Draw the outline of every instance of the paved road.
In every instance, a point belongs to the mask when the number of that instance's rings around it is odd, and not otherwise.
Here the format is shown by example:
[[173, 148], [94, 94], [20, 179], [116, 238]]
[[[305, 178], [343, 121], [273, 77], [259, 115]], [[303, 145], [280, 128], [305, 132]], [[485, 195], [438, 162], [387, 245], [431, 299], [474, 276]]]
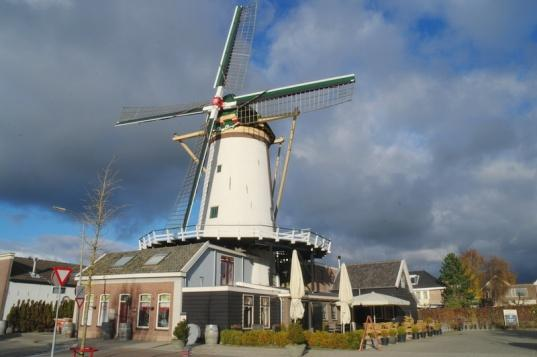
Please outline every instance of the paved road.
[[[364, 352], [352, 351], [314, 349], [307, 352], [306, 357], [319, 357], [323, 356], [334, 357], [365, 356], [390, 357], [401, 356], [414, 356], [423, 357], [427, 356], [440, 357], [470, 356], [481, 357], [518, 356], [537, 356], [537, 330], [511, 331], [494, 330], [490, 331], [476, 331], [452, 332], [439, 336], [387, 346], [381, 351], [369, 350]], [[158, 357], [179, 356], [177, 347], [168, 343], [156, 342], [126, 342], [93, 340], [92, 344], [99, 348], [99, 352], [94, 355], [98, 357], [116, 357], [124, 356], [147, 357]], [[6, 339], [0, 339], [0, 356], [50, 356], [50, 348], [47, 344], [51, 336], [44, 334], [24, 334], [23, 336]], [[193, 348], [193, 356], [198, 357], [218, 356], [229, 357], [277, 357], [285, 355], [285, 350], [277, 348], [258, 348], [223, 346], [213, 346], [201, 345]], [[55, 355], [59, 357], [66, 357], [71, 355], [66, 348], [75, 341], [61, 338], [59, 342], [59, 347]]]

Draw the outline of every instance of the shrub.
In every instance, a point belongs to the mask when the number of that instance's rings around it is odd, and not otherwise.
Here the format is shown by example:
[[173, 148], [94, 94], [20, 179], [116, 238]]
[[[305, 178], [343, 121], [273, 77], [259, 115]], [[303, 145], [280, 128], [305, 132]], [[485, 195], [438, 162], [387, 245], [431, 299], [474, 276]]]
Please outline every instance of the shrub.
[[358, 349], [364, 332], [363, 330], [357, 330], [357, 331], [345, 333], [329, 333], [324, 331], [310, 332], [306, 332], [304, 333], [307, 343], [309, 347], [323, 348], [338, 349]]
[[418, 326], [414, 325], [412, 327], [412, 333], [415, 334], [419, 332], [419, 330]]
[[54, 324], [53, 306], [52, 303], [46, 303], [42, 301], [24, 300], [18, 302], [17, 305], [12, 306], [7, 317], [8, 323], [16, 332], [52, 331]]
[[399, 326], [397, 329], [397, 334], [400, 335], [406, 335], [406, 328], [403, 326]]
[[273, 335], [273, 343], [275, 346], [282, 347], [287, 346], [285, 345], [289, 344], [288, 333], [285, 331], [280, 331], [278, 332], [274, 332]]
[[297, 323], [294, 323], [290, 324], [287, 330], [288, 335], [288, 339], [291, 344], [303, 344], [306, 342], [304, 334], [304, 332], [301, 325]]
[[[310, 347], [340, 349], [358, 349], [364, 332], [363, 330], [359, 330], [342, 334], [329, 333], [324, 331], [311, 332], [307, 331], [303, 331], [295, 326], [290, 325], [287, 331], [256, 330], [248, 331], [239, 331], [230, 329], [222, 330], [220, 336], [220, 340], [222, 344], [229, 345], [258, 346], [272, 346], [283, 347], [291, 343], [296, 343], [297, 339], [296, 335], [299, 335], [301, 331], [304, 338], [303, 343], [307, 343]], [[295, 333], [294, 341], [289, 337], [289, 333]]]
[[186, 320], [179, 322], [176, 326], [173, 332], [173, 334], [178, 340], [185, 341], [187, 340], [189, 333], [189, 328]]
[[394, 337], [397, 335], [397, 330], [394, 328], [393, 328], [388, 331], [389, 335], [389, 336]]

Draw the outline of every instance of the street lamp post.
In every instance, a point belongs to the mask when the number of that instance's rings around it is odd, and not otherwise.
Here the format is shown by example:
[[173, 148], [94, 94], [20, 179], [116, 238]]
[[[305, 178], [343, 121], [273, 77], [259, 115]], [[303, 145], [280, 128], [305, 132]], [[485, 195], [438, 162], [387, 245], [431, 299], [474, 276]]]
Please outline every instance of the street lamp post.
[[[56, 211], [61, 213], [65, 213], [70, 215], [74, 218], [82, 223], [81, 237], [80, 248], [80, 260], [79, 275], [79, 279], [77, 283], [77, 287], [81, 287], [82, 278], [83, 264], [83, 260], [85, 241], [85, 235], [86, 223], [82, 216], [66, 208], [59, 206], [51, 206]], [[77, 305], [76, 337], [78, 338], [79, 329], [80, 323], [80, 309]]]

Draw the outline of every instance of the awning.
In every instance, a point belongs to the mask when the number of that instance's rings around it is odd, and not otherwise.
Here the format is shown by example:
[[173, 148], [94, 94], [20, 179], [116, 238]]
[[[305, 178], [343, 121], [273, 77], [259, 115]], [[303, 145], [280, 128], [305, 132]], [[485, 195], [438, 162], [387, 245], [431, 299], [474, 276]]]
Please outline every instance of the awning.
[[352, 306], [385, 306], [389, 305], [404, 306], [409, 306], [411, 302], [398, 298], [388, 295], [373, 292], [353, 297]]

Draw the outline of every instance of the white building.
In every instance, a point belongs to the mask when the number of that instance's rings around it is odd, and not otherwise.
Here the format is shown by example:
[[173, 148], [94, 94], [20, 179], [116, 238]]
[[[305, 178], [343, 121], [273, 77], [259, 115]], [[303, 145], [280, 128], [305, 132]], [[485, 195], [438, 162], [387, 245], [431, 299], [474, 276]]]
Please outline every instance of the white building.
[[[43, 260], [36, 258], [30, 258], [16, 257], [14, 253], [4, 253], [0, 255], [0, 319], [5, 320], [12, 306], [16, 305], [18, 301], [29, 300], [50, 302], [55, 303], [57, 296], [53, 291], [53, 287], [50, 281], [52, 272], [52, 267], [57, 266], [68, 266], [72, 268], [74, 272], [79, 271], [76, 265], [55, 261]], [[64, 296], [74, 299], [76, 282], [71, 278], [65, 288]]]

